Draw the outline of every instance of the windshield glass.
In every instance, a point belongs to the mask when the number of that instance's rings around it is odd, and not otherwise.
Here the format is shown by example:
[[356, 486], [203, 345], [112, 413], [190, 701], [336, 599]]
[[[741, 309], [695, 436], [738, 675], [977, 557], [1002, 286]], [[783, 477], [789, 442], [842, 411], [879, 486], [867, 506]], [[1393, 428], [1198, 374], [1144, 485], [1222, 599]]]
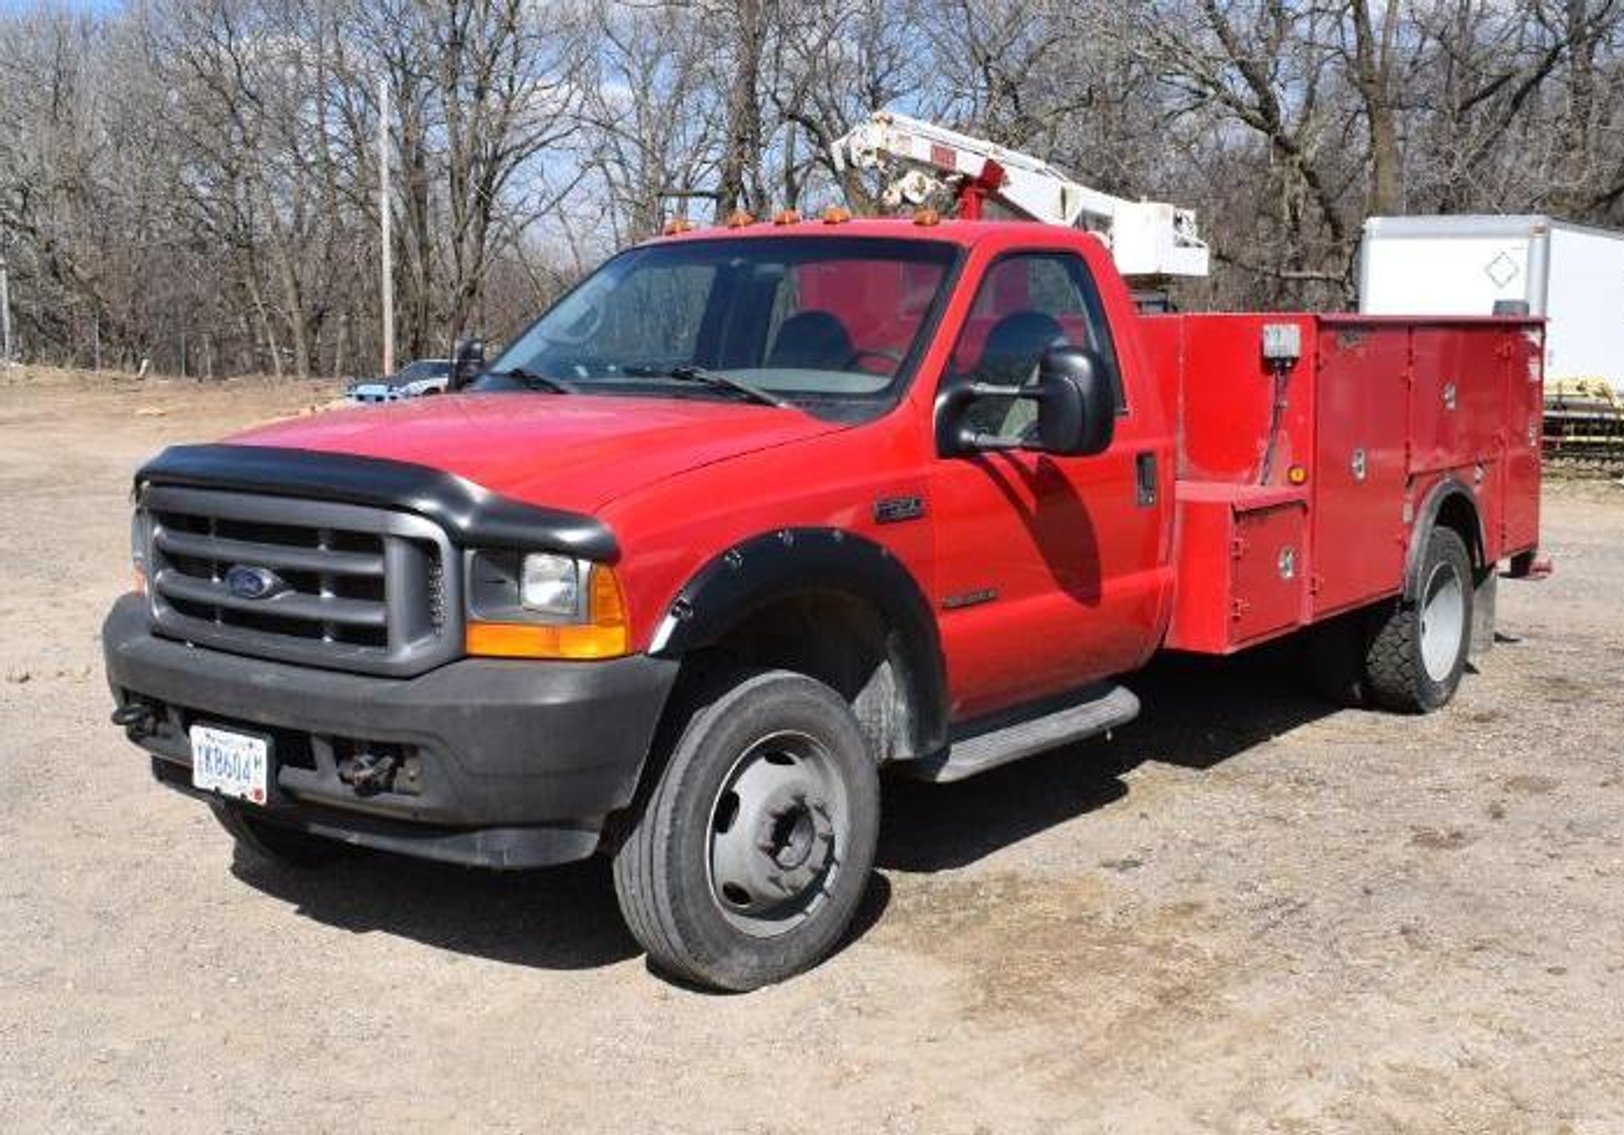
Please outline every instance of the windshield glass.
[[723, 384], [678, 381], [698, 369], [817, 411], [842, 415], [880, 409], [901, 392], [915, 366], [956, 254], [955, 245], [936, 241], [812, 236], [686, 241], [634, 249], [612, 259], [545, 314], [489, 366], [490, 374], [533, 379], [544, 390], [550, 380], [578, 392], [628, 393], [717, 398], [733, 395]]

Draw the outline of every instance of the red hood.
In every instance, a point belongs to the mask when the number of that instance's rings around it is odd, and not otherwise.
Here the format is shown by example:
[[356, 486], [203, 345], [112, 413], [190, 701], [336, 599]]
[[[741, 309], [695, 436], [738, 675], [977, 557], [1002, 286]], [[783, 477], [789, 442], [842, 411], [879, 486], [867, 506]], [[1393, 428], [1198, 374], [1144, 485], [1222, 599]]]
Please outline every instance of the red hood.
[[841, 427], [796, 410], [709, 401], [537, 393], [436, 397], [384, 407], [356, 408], [269, 424], [230, 437], [230, 442], [380, 457], [446, 470], [508, 497], [580, 512], [591, 512], [626, 492], [690, 469], [742, 454], [830, 432]]

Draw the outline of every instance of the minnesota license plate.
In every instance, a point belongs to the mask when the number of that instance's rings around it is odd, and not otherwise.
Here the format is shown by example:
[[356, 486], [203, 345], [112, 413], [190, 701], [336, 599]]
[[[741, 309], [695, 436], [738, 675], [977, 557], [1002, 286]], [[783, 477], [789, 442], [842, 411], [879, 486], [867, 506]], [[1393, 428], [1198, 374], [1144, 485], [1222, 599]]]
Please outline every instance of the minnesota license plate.
[[202, 725], [193, 725], [189, 732], [193, 760], [192, 782], [195, 787], [261, 805], [266, 804], [269, 773], [269, 744], [267, 739]]

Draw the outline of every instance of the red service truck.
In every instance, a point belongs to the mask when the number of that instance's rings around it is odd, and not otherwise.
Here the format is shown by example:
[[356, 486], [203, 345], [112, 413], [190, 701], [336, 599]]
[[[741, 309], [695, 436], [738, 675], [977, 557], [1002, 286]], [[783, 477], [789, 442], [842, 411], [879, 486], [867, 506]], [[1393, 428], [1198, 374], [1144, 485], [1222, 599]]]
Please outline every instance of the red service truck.
[[1221, 655], [1304, 632], [1324, 686], [1338, 697], [1404, 712], [1432, 712], [1451, 700], [1471, 652], [1489, 647], [1497, 576], [1530, 574], [1538, 543], [1542, 330], [1539, 320], [1294, 314], [1142, 315], [1102, 240], [1081, 230], [1017, 221], [942, 219], [923, 209], [912, 219], [780, 218], [668, 235], [615, 256], [543, 315], [459, 394], [276, 422], [216, 444], [170, 447], [135, 475], [134, 590], [114, 604], [103, 633], [115, 717], [163, 783], [205, 801], [241, 845], [287, 863], [316, 864], [347, 844], [471, 865], [521, 869], [607, 854], [627, 924], [662, 971], [712, 987], [749, 989], [815, 965], [845, 934], [873, 869], [883, 770], [944, 782], [1129, 724], [1138, 710], [1130, 676], [1161, 650]]

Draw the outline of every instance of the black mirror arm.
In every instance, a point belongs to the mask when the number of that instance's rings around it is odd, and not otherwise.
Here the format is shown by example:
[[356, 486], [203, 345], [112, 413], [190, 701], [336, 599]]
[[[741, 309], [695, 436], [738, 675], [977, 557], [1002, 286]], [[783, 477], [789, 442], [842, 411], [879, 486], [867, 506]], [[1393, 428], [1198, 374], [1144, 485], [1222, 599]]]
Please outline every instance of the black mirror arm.
[[1005, 397], [1031, 399], [1041, 399], [1042, 395], [1040, 388], [1036, 386], [1013, 386], [979, 382], [968, 383], [964, 389], [969, 398]]
[[[964, 428], [957, 431], [954, 440], [956, 451], [960, 453], [1025, 450], [1034, 448], [1028, 439], [1012, 438], [992, 433]], [[1041, 401], [1044, 395], [1042, 389], [1036, 385], [1014, 386], [975, 381], [959, 386], [956, 397], [965, 403], [983, 398], [1014, 398]]]
[[967, 452], [978, 451], [1010, 451], [1031, 448], [1028, 443], [1020, 439], [1004, 437], [1000, 435], [978, 431], [963, 430], [957, 435], [961, 451]]

